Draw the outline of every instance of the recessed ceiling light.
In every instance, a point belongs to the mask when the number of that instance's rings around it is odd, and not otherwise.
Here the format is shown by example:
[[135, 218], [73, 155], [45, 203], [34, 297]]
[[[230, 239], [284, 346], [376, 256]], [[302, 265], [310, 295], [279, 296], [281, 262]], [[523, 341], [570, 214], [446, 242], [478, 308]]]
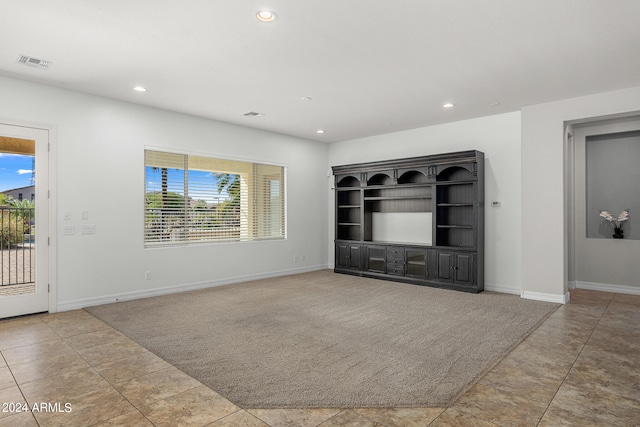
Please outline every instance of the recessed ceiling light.
[[133, 88], [134, 91], [141, 92], [146, 92], [147, 89], [145, 87], [139, 86], [137, 86]]
[[318, 134], [324, 134], [325, 132], [324, 130], [320, 129], [315, 132]]
[[444, 108], [453, 108], [454, 106], [454, 104], [452, 103], [446, 103], [441, 106]]
[[277, 17], [276, 13], [270, 10], [261, 10], [256, 13], [256, 17], [259, 21], [264, 22], [270, 22], [274, 21]]

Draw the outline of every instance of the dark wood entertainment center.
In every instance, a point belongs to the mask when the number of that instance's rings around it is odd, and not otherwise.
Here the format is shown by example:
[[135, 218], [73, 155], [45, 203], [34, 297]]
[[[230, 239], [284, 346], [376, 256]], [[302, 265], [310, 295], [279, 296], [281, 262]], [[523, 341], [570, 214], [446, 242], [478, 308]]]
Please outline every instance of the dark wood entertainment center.
[[484, 290], [484, 153], [474, 150], [412, 158], [336, 166], [332, 167], [335, 178], [335, 272], [478, 293]]

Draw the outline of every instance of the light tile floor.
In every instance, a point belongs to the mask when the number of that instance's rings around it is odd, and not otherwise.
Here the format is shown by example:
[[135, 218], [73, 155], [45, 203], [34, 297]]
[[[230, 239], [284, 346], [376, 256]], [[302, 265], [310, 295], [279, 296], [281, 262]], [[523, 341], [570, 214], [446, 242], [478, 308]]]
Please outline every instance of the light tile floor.
[[[640, 425], [640, 296], [578, 290], [571, 292], [571, 302], [561, 307], [524, 341], [448, 408], [430, 408], [256, 409], [244, 410], [157, 357], [83, 310], [47, 315], [37, 315], [0, 321], [0, 426], [179, 426], [324, 426], [636, 426]], [[32, 410], [19, 412], [25, 405]]]

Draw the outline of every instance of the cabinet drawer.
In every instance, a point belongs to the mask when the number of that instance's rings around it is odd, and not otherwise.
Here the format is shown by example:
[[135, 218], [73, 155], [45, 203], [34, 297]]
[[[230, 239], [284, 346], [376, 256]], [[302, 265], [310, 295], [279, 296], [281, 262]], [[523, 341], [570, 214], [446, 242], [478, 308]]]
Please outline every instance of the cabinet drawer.
[[387, 274], [401, 276], [405, 275], [404, 274], [404, 266], [400, 264], [392, 264], [387, 266]]
[[402, 263], [404, 260], [404, 249], [402, 248], [398, 248], [391, 247], [387, 248], [387, 258], [389, 262], [393, 262], [395, 260], [400, 260]]
[[398, 269], [403, 269], [405, 265], [405, 263], [400, 260], [397, 260], [393, 261], [388, 261], [387, 264], [389, 270], [389, 268]]
[[404, 266], [405, 264], [404, 259], [402, 258], [390, 259], [392, 258], [387, 258], [387, 263], [389, 266], [400, 267]]

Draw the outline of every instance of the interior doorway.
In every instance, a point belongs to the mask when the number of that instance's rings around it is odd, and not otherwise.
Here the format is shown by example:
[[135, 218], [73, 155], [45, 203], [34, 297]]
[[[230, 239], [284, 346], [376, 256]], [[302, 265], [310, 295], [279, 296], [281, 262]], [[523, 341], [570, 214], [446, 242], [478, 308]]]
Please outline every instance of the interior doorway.
[[625, 208], [631, 209], [632, 214], [639, 211], [640, 198], [634, 189], [640, 177], [637, 167], [640, 140], [637, 136], [640, 131], [640, 115], [635, 112], [620, 116], [591, 118], [566, 123], [565, 148], [565, 247], [566, 251], [565, 268], [567, 287], [632, 294], [640, 294], [637, 279], [640, 275], [638, 227], [634, 217], [624, 224], [624, 239], [613, 239], [613, 225], [605, 221], [599, 214], [601, 210], [612, 211], [616, 217]]
[[0, 123], [0, 249], [2, 262], [0, 266], [0, 318], [43, 312], [49, 311], [49, 193], [49, 130]]

